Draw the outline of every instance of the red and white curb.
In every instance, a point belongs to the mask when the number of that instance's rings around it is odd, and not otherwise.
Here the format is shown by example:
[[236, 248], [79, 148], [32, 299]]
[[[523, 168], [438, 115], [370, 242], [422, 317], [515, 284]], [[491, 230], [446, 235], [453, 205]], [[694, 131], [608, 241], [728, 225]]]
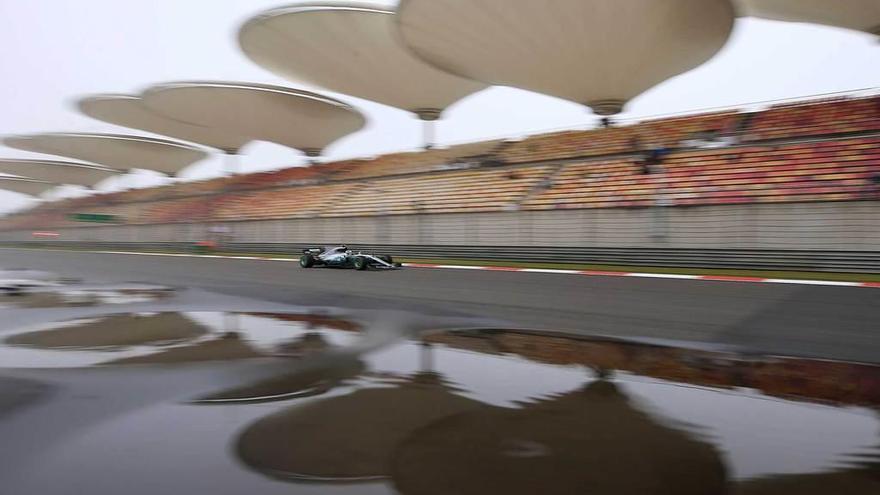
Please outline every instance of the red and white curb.
[[650, 278], [663, 278], [681, 280], [705, 280], [715, 282], [742, 282], [772, 284], [819, 285], [826, 285], [836, 287], [871, 287], [880, 288], [880, 282], [837, 282], [829, 280], [805, 280], [786, 278], [741, 277], [733, 275], [679, 275], [671, 273], [614, 272], [595, 270], [571, 270], [536, 268], [520, 268], [501, 266], [436, 265], [417, 263], [407, 263], [403, 265], [415, 268], [436, 268], [454, 270], [477, 270], [536, 273], [554, 273], [566, 275], [583, 275], [603, 277], [627, 277]]
[[624, 277], [691, 280], [758, 283], [788, 284], [851, 287], [867, 287], [880, 288], [880, 282], [855, 282], [770, 278], [717, 275], [697, 275], [607, 271], [585, 270], [546, 269], [489, 266], [447, 265], [407, 263], [403, 266], [419, 268], [497, 271], [516, 272], [559, 274], [597, 276]]
[[[784, 284], [822, 286], [851, 287], [880, 288], [880, 282], [859, 282], [789, 279], [717, 275], [696, 275], [609, 271], [554, 269], [526, 268], [495, 266], [450, 265], [439, 264], [405, 263], [405, 267], [427, 269], [467, 270], [513, 272], [592, 276], [692, 280], [724, 282], [757, 283]], [[249, 256], [204, 255], [176, 253], [156, 253], [113, 251], [92, 251], [97, 253], [106, 254], [149, 256], [228, 259], [285, 262], [299, 262], [293, 258], [285, 258]]]

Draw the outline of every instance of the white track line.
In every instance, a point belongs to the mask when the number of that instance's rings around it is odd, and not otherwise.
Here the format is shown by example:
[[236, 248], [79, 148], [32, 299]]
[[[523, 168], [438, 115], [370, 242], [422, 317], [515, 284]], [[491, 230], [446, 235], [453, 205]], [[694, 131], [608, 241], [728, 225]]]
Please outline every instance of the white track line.
[[[534, 273], [596, 276], [629, 277], [663, 279], [714, 281], [719, 282], [759, 283], [803, 285], [846, 287], [880, 288], [880, 282], [850, 282], [769, 278], [716, 275], [693, 275], [675, 274], [586, 270], [524, 268], [497, 266], [447, 265], [433, 264], [405, 263], [404, 266], [413, 268], [436, 269], [473, 270]], [[287, 262], [297, 262], [298, 260], [290, 258], [260, 257], [254, 256], [228, 256], [173, 253], [157, 253], [114, 251], [89, 251], [102, 254], [202, 258]]]

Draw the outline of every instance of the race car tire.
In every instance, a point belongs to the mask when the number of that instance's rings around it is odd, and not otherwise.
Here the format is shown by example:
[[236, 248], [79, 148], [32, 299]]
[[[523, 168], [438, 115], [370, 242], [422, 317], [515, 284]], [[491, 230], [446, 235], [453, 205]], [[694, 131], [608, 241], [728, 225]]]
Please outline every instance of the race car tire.
[[353, 264], [355, 269], [358, 270], [366, 270], [368, 266], [368, 262], [366, 258], [359, 256], [354, 259]]
[[300, 257], [300, 264], [302, 268], [310, 268], [315, 265], [315, 260], [313, 256], [310, 254], [305, 254]]

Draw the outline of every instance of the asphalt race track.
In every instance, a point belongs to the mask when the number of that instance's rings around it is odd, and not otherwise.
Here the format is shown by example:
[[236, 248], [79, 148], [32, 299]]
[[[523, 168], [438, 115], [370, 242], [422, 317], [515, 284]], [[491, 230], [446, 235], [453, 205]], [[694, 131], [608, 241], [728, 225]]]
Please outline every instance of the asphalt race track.
[[880, 288], [862, 288], [662, 279], [653, 279], [491, 271], [448, 270], [408, 268], [402, 270], [359, 272], [352, 270], [302, 269], [295, 263], [266, 261], [126, 255], [36, 250], [0, 249], [0, 268], [29, 268], [53, 271], [62, 276], [109, 282], [140, 281], [199, 288], [222, 294], [301, 305], [352, 308], [404, 309], [428, 314], [481, 316], [497, 320], [499, 326], [565, 331], [579, 333], [707, 343], [739, 349], [840, 359], [880, 362]]

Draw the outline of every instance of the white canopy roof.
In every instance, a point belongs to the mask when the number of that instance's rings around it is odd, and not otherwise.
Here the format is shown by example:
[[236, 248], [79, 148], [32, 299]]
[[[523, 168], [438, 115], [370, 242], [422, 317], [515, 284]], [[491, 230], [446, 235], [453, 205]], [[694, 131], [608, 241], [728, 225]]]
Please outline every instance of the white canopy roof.
[[737, 0], [742, 14], [752, 16], [784, 21], [816, 23], [858, 30], [880, 35], [880, 1], [876, 0]]
[[549, 2], [525, 0], [401, 0], [396, 18], [402, 40], [423, 60], [451, 73], [491, 84], [500, 84], [541, 92], [587, 105], [600, 114], [618, 113], [627, 101], [655, 85], [700, 65], [715, 55], [727, 41], [736, 15], [730, 0], [556, 0]]
[[101, 181], [122, 173], [117, 170], [88, 166], [81, 163], [47, 160], [0, 158], [0, 173], [10, 174], [27, 178], [58, 183], [91, 187]]
[[240, 30], [239, 41], [246, 55], [262, 67], [291, 80], [315, 85], [334, 91], [374, 101], [413, 112], [425, 119], [434, 120], [447, 106], [472, 93], [484, 89], [486, 85], [441, 71], [421, 61], [400, 44], [395, 31], [393, 11], [385, 7], [363, 3], [308, 3], [266, 11], [250, 20]]
[[142, 130], [204, 145], [231, 153], [236, 152], [250, 140], [246, 137], [230, 133], [216, 127], [195, 125], [169, 118], [151, 111], [138, 96], [119, 94], [105, 94], [87, 97], [78, 101], [77, 105], [81, 112], [95, 119], [126, 127]]
[[362, 128], [366, 120], [359, 111], [340, 101], [315, 93], [283, 87], [243, 83], [221, 82], [181, 82], [158, 85], [146, 90], [143, 98], [149, 108], [165, 116], [196, 125], [211, 126], [252, 139], [272, 142], [298, 149], [311, 156], [318, 155], [326, 146], [339, 139]]
[[207, 153], [200, 149], [177, 142], [138, 136], [107, 134], [49, 133], [24, 136], [8, 136], [3, 141], [7, 146], [22, 150], [67, 157], [95, 163], [122, 170], [138, 168], [157, 171], [166, 174], [173, 175], [190, 165], [206, 157]]
[[5, 190], [23, 194], [35, 196], [47, 191], [58, 185], [48, 182], [31, 180], [27, 179], [21, 179], [0, 177], [0, 190]]

